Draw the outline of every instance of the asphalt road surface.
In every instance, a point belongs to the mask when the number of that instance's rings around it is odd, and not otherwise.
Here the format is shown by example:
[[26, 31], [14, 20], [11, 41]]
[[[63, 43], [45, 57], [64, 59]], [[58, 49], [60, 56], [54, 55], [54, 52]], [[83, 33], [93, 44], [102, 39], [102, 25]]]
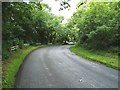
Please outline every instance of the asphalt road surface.
[[16, 77], [16, 85], [14, 85], [18, 88], [118, 88], [118, 71], [100, 64], [90, 61], [89, 61], [78, 56], [71, 52], [70, 53], [69, 47], [71, 46], [67, 45], [63, 45], [65, 46], [50, 46], [41, 48], [34, 51], [30, 54], [28, 55], [23, 64]]

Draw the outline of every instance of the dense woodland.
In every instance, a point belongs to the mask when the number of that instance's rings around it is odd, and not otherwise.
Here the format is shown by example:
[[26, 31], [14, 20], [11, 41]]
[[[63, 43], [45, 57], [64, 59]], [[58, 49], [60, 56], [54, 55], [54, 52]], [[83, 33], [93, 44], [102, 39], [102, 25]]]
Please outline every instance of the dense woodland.
[[[93, 49], [97, 50], [113, 48], [118, 46], [118, 40], [120, 40], [119, 34], [120, 34], [118, 26], [119, 28], [120, 26], [119, 22], [120, 20], [120, 3], [113, 2], [107, 3], [109, 2], [105, 2], [99, 3], [101, 2], [97, 2], [95, 3], [90, 3], [86, 5], [81, 6], [80, 8], [79, 6], [77, 10], [74, 14], [71, 20], [70, 19], [71, 25], [71, 26], [75, 27], [75, 26], [79, 29], [78, 34], [78, 44], [80, 44], [85, 47], [88, 47], [89, 49]], [[118, 49], [117, 47], [116, 50]]]
[[63, 44], [61, 43], [66, 43], [68, 41], [72, 41], [77, 42], [77, 46], [81, 46], [87, 48], [91, 50], [110, 50], [115, 53], [119, 52], [118, 51], [118, 46], [120, 46], [120, 45], [117, 40], [120, 40], [119, 34], [120, 36], [120, 23], [119, 25], [120, 19], [120, 2], [93, 2], [85, 3], [81, 5], [78, 4], [77, 8], [73, 16], [69, 19], [67, 23], [63, 23], [61, 22], [65, 19], [64, 18], [63, 16], [56, 16], [50, 12], [51, 8], [46, 4], [38, 3], [12, 2], [4, 2], [6, 3], [2, 3], [2, 26], [3, 32], [2, 30], [3, 52], [3, 60], [8, 58], [11, 52], [10, 47], [17, 45], [19, 45], [19, 48], [22, 49], [24, 43], [29, 43], [30, 45], [34, 45], [37, 43], [45, 44], [50, 43], [57, 44], [55, 43]]

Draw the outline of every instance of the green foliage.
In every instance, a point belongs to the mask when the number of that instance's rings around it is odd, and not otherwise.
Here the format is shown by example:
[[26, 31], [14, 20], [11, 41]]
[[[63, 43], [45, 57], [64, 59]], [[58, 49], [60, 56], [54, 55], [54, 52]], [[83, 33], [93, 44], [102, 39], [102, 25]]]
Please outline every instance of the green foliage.
[[8, 51], [5, 49], [3, 49], [4, 53], [2, 53], [2, 59], [3, 57], [5, 61], [9, 56], [10, 55], [9, 51]]
[[118, 58], [117, 54], [114, 54], [110, 52], [110, 53], [107, 51], [91, 51], [82, 47], [79, 47], [73, 46], [69, 48], [71, 49], [70, 50], [80, 56], [82, 56], [82, 57], [87, 59], [90, 60], [100, 63], [101, 63], [109, 67], [115, 68], [116, 69], [120, 69], [120, 67], [118, 65]]
[[119, 14], [118, 9], [119, 11], [119, 4], [120, 2], [100, 2], [102, 3], [94, 2], [91, 2], [84, 4], [77, 8], [77, 10], [72, 17], [70, 21], [73, 22], [74, 22], [73, 27], [77, 27], [79, 29], [78, 34], [78, 39], [79, 45], [81, 45], [85, 47], [87, 47], [91, 49], [98, 50], [104, 49], [108, 49], [112, 47], [118, 47], [118, 40], [120, 40], [119, 37], [119, 31], [118, 26], [119, 26], [118, 22]]
[[57, 43], [61, 42], [59, 38], [61, 38], [61, 32], [63, 31], [62, 27], [61, 22], [63, 19], [63, 17], [61, 16], [56, 16], [51, 13], [50, 12], [51, 9], [50, 8], [47, 4], [38, 3], [34, 3], [16, 2], [3, 2], [2, 4], [2, 8], [3, 18], [2, 16], [3, 21], [2, 25], [3, 29], [3, 60], [9, 57], [10, 51], [11, 53], [10, 49], [12, 46], [19, 45], [20, 49], [21, 49], [25, 46], [22, 44], [26, 43], [30, 43], [29, 44], [33, 45], [37, 43], [46, 43], [44, 44], [51, 43]]
[[19, 40], [19, 44], [18, 44], [20, 49], [22, 49], [24, 47], [24, 43], [22, 39], [20, 42]]
[[[37, 43], [46, 43], [44, 44], [51, 43], [65, 43], [68, 41], [78, 41], [78, 43], [77, 44], [91, 49], [98, 50], [104, 49], [115, 48], [119, 46], [118, 43], [119, 45], [118, 41], [120, 40], [119, 32], [120, 34], [119, 28], [120, 26], [118, 22], [120, 21], [119, 19], [120, 13], [119, 14], [120, 8], [120, 2], [100, 2], [102, 3], [94, 2], [87, 2], [82, 4], [77, 7], [76, 11], [69, 21], [68, 22], [68, 23], [63, 24], [61, 23], [64, 18], [65, 17], [59, 16], [55, 16], [54, 14], [50, 13], [51, 8], [46, 4], [38, 3], [34, 3], [16, 2], [18, 3], [12, 2], [3, 2], [2, 5], [2, 11], [3, 15], [2, 19], [3, 19], [2, 25], [3, 31], [3, 60], [5, 55], [6, 58], [9, 57], [10, 51], [10, 47], [14, 45], [19, 45], [20, 48], [23, 48], [23, 44], [26, 43], [33, 45]], [[61, 2], [62, 6], [61, 8], [67, 8], [65, 7], [69, 5], [67, 3]]]
[[112, 35], [111, 31], [112, 32], [110, 29], [110, 27], [107, 27], [105, 25], [97, 27], [97, 30], [95, 31], [91, 31], [89, 35], [88, 33], [88, 39], [87, 43], [88, 43], [90, 48], [99, 49], [103, 49], [109, 47], [110, 47], [111, 43]]

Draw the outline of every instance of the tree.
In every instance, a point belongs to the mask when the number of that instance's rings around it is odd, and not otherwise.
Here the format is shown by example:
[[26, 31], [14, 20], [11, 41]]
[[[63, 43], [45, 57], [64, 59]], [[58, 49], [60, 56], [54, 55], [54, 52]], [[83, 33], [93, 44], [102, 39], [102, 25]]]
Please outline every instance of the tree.
[[118, 30], [117, 25], [118, 25], [118, 21], [117, 18], [119, 17], [118, 14], [117, 2], [103, 2], [99, 3], [95, 2], [89, 2], [91, 3], [86, 3], [80, 7], [78, 7], [76, 12], [74, 14], [71, 20], [75, 20], [73, 22], [75, 23], [74, 26], [76, 25], [79, 30], [79, 40], [78, 38], [79, 45], [81, 45], [85, 47], [87, 47], [91, 49], [106, 49], [112, 47], [116, 47], [117, 45]]

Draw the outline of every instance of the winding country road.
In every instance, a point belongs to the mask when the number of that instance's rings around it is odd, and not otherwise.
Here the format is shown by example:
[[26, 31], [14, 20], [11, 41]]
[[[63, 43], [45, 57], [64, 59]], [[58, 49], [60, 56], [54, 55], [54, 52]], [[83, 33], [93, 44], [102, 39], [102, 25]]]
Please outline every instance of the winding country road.
[[28, 55], [23, 64], [16, 77], [16, 87], [19, 88], [118, 88], [118, 71], [107, 67], [103, 65], [90, 61], [89, 61], [78, 56], [71, 52], [70, 53], [69, 47], [71, 46], [67, 45], [63, 45], [65, 46], [49, 46], [37, 49]]

